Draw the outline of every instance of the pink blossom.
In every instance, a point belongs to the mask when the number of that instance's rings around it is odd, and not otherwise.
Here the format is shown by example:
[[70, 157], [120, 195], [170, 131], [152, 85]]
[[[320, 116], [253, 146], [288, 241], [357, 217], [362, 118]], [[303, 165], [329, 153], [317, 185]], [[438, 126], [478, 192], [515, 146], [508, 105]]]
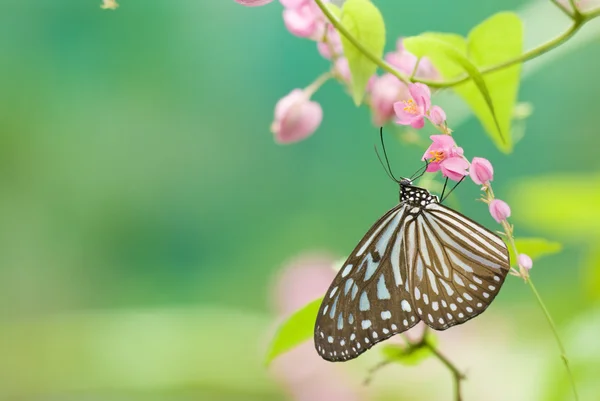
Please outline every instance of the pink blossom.
[[397, 123], [401, 125], [410, 125], [414, 128], [421, 129], [424, 125], [424, 119], [431, 106], [430, 96], [431, 97], [429, 88], [425, 85], [420, 83], [415, 83], [408, 86], [410, 96], [409, 100], [405, 100], [394, 103], [394, 110], [397, 117]]
[[283, 16], [284, 22], [288, 30], [293, 34], [300, 37], [309, 38], [319, 41], [324, 37], [326, 25], [326, 21], [325, 17], [320, 9], [313, 0], [308, 2], [300, 3], [296, 8], [286, 8], [283, 12]]
[[326, 59], [330, 59], [333, 57], [337, 57], [343, 54], [343, 48], [340, 36], [336, 29], [332, 25], [328, 25], [326, 36], [324, 36], [325, 41], [319, 41], [317, 45], [319, 53]]
[[430, 121], [434, 124], [437, 125], [442, 125], [446, 120], [446, 115], [444, 111], [441, 107], [437, 106], [433, 106], [430, 111], [429, 116]]
[[533, 262], [530, 256], [528, 256], [528, 255], [523, 253], [518, 255], [518, 265], [522, 268], [529, 270], [532, 268]]
[[[403, 45], [403, 39], [399, 38], [397, 41], [397, 49], [393, 52], [387, 53], [385, 57], [386, 61], [400, 71], [408, 75], [412, 74], [418, 60], [416, 56], [405, 49]], [[423, 57], [420, 61], [415, 76], [424, 79], [434, 79], [439, 78], [439, 74], [431, 62], [427, 57]]]
[[495, 199], [490, 202], [489, 206], [489, 210], [492, 217], [499, 223], [507, 219], [511, 214], [511, 210], [508, 204], [500, 199]]
[[431, 107], [431, 94], [428, 86], [421, 83], [408, 84], [409, 95], [408, 100], [402, 100], [394, 103], [394, 110], [397, 117], [396, 122], [401, 125], [410, 125], [414, 128], [419, 129], [424, 127], [425, 116], [435, 124], [438, 125], [444, 122], [446, 117], [445, 112], [438, 106]]
[[[345, 374], [344, 367], [324, 361], [316, 352], [311, 339], [274, 360], [270, 371], [287, 390], [291, 399], [298, 401], [357, 401], [362, 399], [359, 386], [355, 384], [353, 380]], [[336, 274], [333, 268], [334, 259], [326, 255], [305, 255], [291, 262], [281, 273], [277, 279], [274, 288], [274, 307], [280, 316], [286, 316], [319, 297], [323, 296]]]
[[468, 174], [466, 170], [468, 169], [469, 165], [468, 161], [463, 158], [463, 149], [457, 146], [453, 138], [448, 135], [432, 135], [430, 138], [432, 142], [421, 159], [430, 161], [427, 167], [427, 172], [435, 172], [441, 170], [443, 176], [447, 177], [452, 180], [458, 181]]
[[295, 89], [277, 102], [275, 109], [275, 117], [270, 129], [274, 133], [276, 142], [284, 144], [296, 142], [304, 139], [313, 134], [320, 124], [322, 120], [322, 107], [316, 102], [312, 101], [303, 90]]
[[493, 176], [494, 172], [492, 164], [486, 159], [478, 157], [474, 157], [471, 163], [470, 171], [469, 171], [471, 179], [478, 185], [486, 185], [488, 182], [493, 180]]
[[351, 72], [349, 66], [348, 60], [344, 57], [339, 57], [336, 61], [334, 65], [334, 69], [336, 73], [344, 82], [349, 83], [351, 82]]
[[269, 3], [273, 1], [271, 0], [233, 0], [239, 4], [250, 7], [261, 6], [268, 4]]
[[370, 89], [370, 104], [372, 112], [372, 118], [374, 126], [382, 126], [394, 116], [394, 103], [400, 99], [408, 97], [409, 95], [407, 86], [392, 74], [385, 74], [380, 77], [375, 78]]

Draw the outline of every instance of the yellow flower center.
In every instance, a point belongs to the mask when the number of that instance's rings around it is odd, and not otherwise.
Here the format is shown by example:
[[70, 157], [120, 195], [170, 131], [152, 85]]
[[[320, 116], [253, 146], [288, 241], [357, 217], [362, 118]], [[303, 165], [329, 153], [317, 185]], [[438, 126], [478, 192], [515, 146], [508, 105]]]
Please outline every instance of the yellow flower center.
[[404, 110], [405, 111], [409, 113], [414, 115], [418, 114], [417, 106], [413, 99], [408, 99], [410, 100], [403, 101], [404, 105], [405, 105]]
[[429, 159], [429, 161], [434, 163], [443, 161], [445, 158], [446, 157], [444, 152], [442, 151], [432, 151], [428, 152], [433, 156]]

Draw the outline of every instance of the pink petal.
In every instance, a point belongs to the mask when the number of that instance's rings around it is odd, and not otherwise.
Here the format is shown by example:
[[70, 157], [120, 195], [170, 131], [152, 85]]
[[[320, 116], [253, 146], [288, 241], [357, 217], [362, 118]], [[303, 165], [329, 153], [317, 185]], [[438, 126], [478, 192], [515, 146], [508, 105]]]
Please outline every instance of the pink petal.
[[277, 142], [284, 144], [294, 143], [305, 139], [314, 133], [322, 121], [322, 107], [316, 102], [310, 100], [305, 102], [297, 103], [292, 106], [286, 115], [281, 121], [280, 128], [275, 137]]
[[319, 27], [317, 17], [313, 12], [312, 8], [308, 4], [296, 9], [285, 9], [283, 12], [283, 17], [286, 28], [293, 34], [300, 37], [312, 38], [318, 36]]
[[429, 116], [429, 118], [432, 123], [436, 125], [442, 125], [446, 120], [446, 115], [442, 108], [438, 106], [433, 106], [430, 111]]
[[416, 129], [420, 129], [424, 127], [425, 123], [425, 121], [423, 117], [421, 116], [416, 116], [416, 118], [412, 121], [410, 125], [414, 128]]
[[[441, 168], [440, 163], [438, 162], [429, 162], [426, 169], [427, 172], [436, 172], [440, 170]], [[425, 157], [422, 159], [425, 160]]]
[[430, 150], [439, 150], [448, 151], [457, 146], [452, 136], [448, 135], [431, 135], [430, 138], [434, 144], [431, 145], [432, 149]]
[[489, 210], [492, 217], [499, 223], [507, 219], [511, 214], [511, 209], [507, 203], [498, 199], [496, 199], [489, 203]]
[[390, 74], [386, 74], [375, 79], [370, 92], [370, 104], [373, 114], [373, 119], [374, 125], [379, 126], [383, 125], [394, 116], [394, 103], [408, 93], [406, 86], [394, 76]]
[[493, 180], [493, 167], [490, 162], [486, 159], [477, 157], [474, 157], [471, 164], [469, 171], [470, 176], [474, 182], [478, 185], [483, 185], [488, 182]]
[[265, 5], [269, 3], [274, 0], [233, 0], [236, 2], [244, 6], [252, 7], [261, 6]]
[[442, 161], [440, 164], [442, 172], [442, 175], [454, 181], [458, 181], [468, 174], [467, 171], [469, 164], [466, 160], [460, 157], [451, 157]]
[[350, 83], [352, 78], [351, 73], [349, 66], [348, 60], [344, 57], [341, 57], [336, 60], [334, 67], [335, 67], [335, 71], [346, 83]]
[[416, 83], [412, 84], [409, 84], [409, 91], [412, 97], [415, 101], [418, 107], [420, 112], [424, 115], [430, 109], [431, 105], [431, 95], [430, 90], [427, 85], [420, 83]]
[[396, 123], [402, 125], [411, 125], [415, 122], [423, 118], [417, 114], [417, 115], [410, 113], [403, 108], [407, 107], [403, 101], [398, 102], [394, 103], [393, 107], [397, 118]]
[[526, 254], [519, 254], [517, 260], [518, 258], [518, 265], [523, 268], [529, 270], [532, 268], [533, 262], [531, 258], [531, 257]]
[[304, 100], [305, 96], [303, 91], [300, 89], [294, 89], [287, 95], [280, 99], [277, 103], [275, 107], [275, 121], [281, 121], [287, 113], [291, 106], [300, 101]]

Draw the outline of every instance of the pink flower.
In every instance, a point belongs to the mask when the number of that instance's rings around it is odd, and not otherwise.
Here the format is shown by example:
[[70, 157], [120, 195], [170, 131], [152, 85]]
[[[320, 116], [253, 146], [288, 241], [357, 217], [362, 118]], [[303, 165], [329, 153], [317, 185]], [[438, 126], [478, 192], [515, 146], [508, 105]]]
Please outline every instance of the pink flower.
[[351, 81], [351, 72], [349, 66], [348, 60], [344, 57], [339, 57], [336, 61], [334, 65], [334, 69], [336, 74], [345, 82], [349, 84]]
[[273, 0], [233, 0], [239, 4], [250, 7], [261, 6], [265, 5], [271, 2]]
[[343, 55], [343, 48], [340, 36], [336, 29], [333, 26], [329, 25], [327, 29], [327, 33], [325, 37], [325, 41], [320, 41], [317, 43], [318, 51], [324, 58], [329, 59]]
[[432, 123], [436, 125], [442, 125], [446, 120], [446, 115], [444, 111], [441, 107], [437, 106], [433, 106], [430, 111], [429, 114], [429, 118]]
[[374, 126], [382, 126], [394, 116], [394, 103], [400, 99], [408, 97], [409, 95], [407, 86], [392, 74], [385, 74], [380, 77], [375, 78], [370, 89], [370, 104], [372, 111], [372, 118]]
[[394, 103], [393, 107], [397, 118], [397, 123], [401, 125], [410, 125], [414, 128], [421, 129], [424, 125], [424, 119], [431, 105], [430, 96], [431, 98], [430, 90], [426, 85], [419, 83], [409, 84], [408, 88], [411, 98]]
[[[343, 365], [326, 362], [316, 353], [312, 339], [273, 360], [271, 372], [275, 377], [287, 390], [291, 399], [298, 401], [358, 401], [362, 399], [359, 385], [345, 374]], [[307, 304], [315, 299], [324, 295], [336, 274], [333, 268], [334, 259], [328, 256], [320, 255], [307, 255], [292, 261], [281, 273], [276, 281], [274, 291], [274, 306], [279, 316], [286, 316]]]
[[296, 142], [304, 139], [313, 134], [320, 124], [322, 120], [322, 108], [317, 102], [311, 101], [304, 91], [299, 89], [295, 89], [277, 102], [275, 109], [275, 118], [271, 126], [271, 130], [274, 134], [277, 142], [284, 144]]
[[307, 2], [299, 2], [297, 7], [293, 8], [286, 8], [283, 12], [283, 16], [284, 22], [288, 30], [293, 34], [300, 37], [309, 38], [319, 41], [323, 38], [325, 32], [326, 22], [325, 18], [318, 6], [312, 1]]
[[404, 100], [394, 103], [394, 110], [397, 117], [396, 122], [401, 125], [410, 125], [414, 128], [419, 129], [423, 127], [425, 117], [429, 118], [434, 124], [439, 125], [445, 121], [446, 116], [443, 110], [438, 106], [431, 107], [431, 94], [427, 85], [420, 83], [408, 84], [409, 95], [408, 100]]
[[519, 254], [518, 257], [518, 265], [522, 268], [528, 270], [532, 269], [533, 262], [531, 258], [531, 257], [526, 254]]
[[[406, 50], [403, 45], [403, 39], [399, 38], [397, 41], [397, 46], [396, 51], [392, 52], [386, 54], [385, 59], [386, 61], [400, 71], [408, 75], [412, 74], [418, 60], [416, 56]], [[420, 60], [415, 76], [424, 79], [434, 79], [439, 78], [439, 74], [428, 58], [424, 57]]]
[[429, 137], [433, 142], [428, 148], [421, 159], [430, 161], [427, 168], [427, 172], [435, 172], [441, 170], [443, 176], [447, 177], [452, 180], [458, 181], [468, 174], [466, 170], [468, 169], [469, 165], [468, 161], [463, 158], [463, 149], [457, 146], [453, 138], [448, 135], [433, 135]]
[[471, 163], [470, 171], [469, 171], [471, 179], [478, 185], [486, 185], [488, 182], [493, 180], [493, 176], [494, 172], [493, 167], [489, 161], [484, 158], [474, 157]]
[[507, 219], [511, 214], [511, 209], [507, 203], [499, 199], [495, 199], [490, 202], [489, 206], [489, 210], [492, 217], [499, 223]]

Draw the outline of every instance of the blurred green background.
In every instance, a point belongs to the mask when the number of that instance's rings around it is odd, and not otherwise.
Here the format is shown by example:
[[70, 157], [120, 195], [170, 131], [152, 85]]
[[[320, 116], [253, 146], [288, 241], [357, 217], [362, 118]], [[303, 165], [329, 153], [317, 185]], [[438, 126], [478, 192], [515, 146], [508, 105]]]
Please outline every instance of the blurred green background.
[[[275, 102], [293, 88], [306, 86], [329, 65], [317, 54], [314, 43], [291, 36], [283, 26], [279, 2], [251, 10], [228, 0], [122, 0], [118, 11], [101, 11], [100, 0], [4, 0], [0, 21], [0, 288], [0, 399], [15, 400], [283, 400], [291, 397], [261, 362], [275, 319], [272, 297], [274, 278], [290, 258], [317, 249], [343, 257], [372, 223], [397, 201], [397, 186], [388, 180], [371, 149], [378, 134], [367, 109], [356, 109], [339, 84], [329, 82], [314, 96], [324, 109], [324, 123], [312, 138], [292, 146], [277, 146], [268, 130]], [[476, 120], [468, 116], [451, 125], [466, 154], [488, 157], [496, 168], [495, 193], [512, 204], [517, 236], [542, 237], [564, 243], [564, 252], [538, 261], [532, 273], [558, 324], [574, 363], [582, 399], [598, 400], [600, 297], [600, 175], [598, 123], [600, 46], [598, 25], [595, 20], [567, 50], [538, 59], [524, 78], [518, 99], [534, 105], [534, 114], [527, 119], [525, 135], [509, 157], [495, 150]], [[466, 381], [468, 399], [569, 400], [569, 391], [555, 344], [527, 286], [511, 277], [490, 311], [477, 320], [487, 335], [474, 335], [466, 325], [460, 333], [441, 342], [462, 368], [485, 379]], [[527, 48], [555, 36], [568, 22], [548, 2], [444, 0], [413, 2], [377, 0], [387, 22], [388, 51], [397, 38], [430, 30], [462, 33], [499, 10], [516, 10], [525, 19]], [[364, 399], [451, 400], [450, 377], [433, 362], [424, 368], [393, 367], [360, 396]], [[389, 144], [394, 170], [408, 174], [416, 170], [422, 149], [399, 142]], [[464, 183], [455, 199], [468, 215], [495, 229], [484, 205], [473, 202], [479, 189]], [[348, 364], [349, 382], [360, 383], [373, 358]], [[461, 102], [447, 96], [448, 107]], [[477, 349], [481, 359], [470, 358]]]

